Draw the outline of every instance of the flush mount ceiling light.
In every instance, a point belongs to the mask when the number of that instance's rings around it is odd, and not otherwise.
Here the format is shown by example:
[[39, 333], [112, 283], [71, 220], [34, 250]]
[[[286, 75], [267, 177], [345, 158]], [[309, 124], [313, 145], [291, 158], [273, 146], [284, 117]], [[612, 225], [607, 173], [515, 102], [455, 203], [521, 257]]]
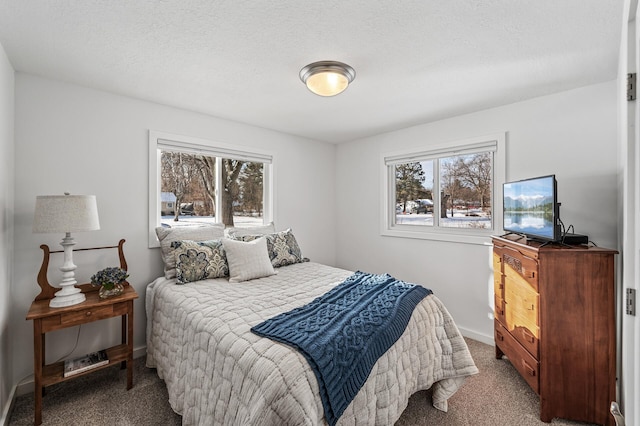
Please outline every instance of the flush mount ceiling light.
[[318, 61], [310, 64], [302, 68], [300, 72], [300, 78], [310, 91], [320, 96], [334, 96], [344, 91], [355, 78], [355, 70], [347, 64], [335, 61]]

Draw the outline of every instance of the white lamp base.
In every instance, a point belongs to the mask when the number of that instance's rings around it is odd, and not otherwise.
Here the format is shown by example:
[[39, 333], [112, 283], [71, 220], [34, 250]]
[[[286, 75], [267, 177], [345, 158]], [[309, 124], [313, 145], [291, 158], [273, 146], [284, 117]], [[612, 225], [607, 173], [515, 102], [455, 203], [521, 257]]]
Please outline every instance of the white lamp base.
[[75, 243], [69, 232], [67, 232], [65, 237], [62, 241], [61, 244], [64, 250], [64, 265], [59, 269], [63, 272], [62, 276], [63, 278], [60, 284], [61, 290], [55, 293], [54, 298], [50, 300], [49, 307], [62, 307], [74, 305], [82, 302], [86, 300], [86, 298], [79, 288], [75, 287], [76, 281], [74, 277], [74, 271], [77, 267], [73, 262], [72, 255], [73, 251], [72, 249]]
[[[55, 297], [50, 300], [49, 307], [63, 307], [70, 306], [84, 302], [86, 298], [79, 288], [73, 287], [66, 287], [61, 290], [55, 293]], [[68, 294], [61, 294], [66, 292]]]

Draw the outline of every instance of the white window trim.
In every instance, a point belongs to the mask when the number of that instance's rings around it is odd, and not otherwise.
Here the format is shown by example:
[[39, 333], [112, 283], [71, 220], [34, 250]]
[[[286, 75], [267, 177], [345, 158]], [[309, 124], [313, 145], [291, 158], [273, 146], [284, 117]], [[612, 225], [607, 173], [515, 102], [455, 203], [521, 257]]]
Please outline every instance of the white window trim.
[[[274, 156], [270, 153], [261, 150], [216, 142], [204, 139], [149, 130], [149, 216], [148, 245], [150, 249], [160, 246], [154, 229], [160, 224], [160, 205], [159, 198], [161, 186], [160, 174], [161, 170], [161, 158], [159, 154], [161, 149], [178, 149], [182, 152], [187, 152], [241, 160], [265, 163], [263, 179], [263, 220], [265, 224], [273, 221], [274, 172]], [[221, 217], [220, 205], [216, 202], [216, 217]], [[216, 185], [221, 184], [221, 176], [217, 176]], [[221, 174], [221, 169], [217, 166], [217, 172]], [[220, 188], [216, 186], [216, 191], [220, 193]]]
[[[382, 154], [380, 159], [381, 169], [380, 177], [381, 181], [381, 195], [380, 234], [384, 236], [433, 240], [473, 244], [486, 244], [490, 242], [490, 236], [500, 232], [503, 222], [502, 185], [505, 180], [506, 158], [506, 132], [492, 134], [430, 146], [429, 149], [409, 149]], [[393, 220], [395, 213], [395, 198], [392, 203], [391, 197], [395, 192], [395, 174], [391, 174], [389, 165], [410, 161], [418, 158], [423, 159], [457, 155], [462, 149], [468, 152], [477, 148], [479, 152], [491, 142], [495, 142], [495, 147], [493, 167], [492, 212], [493, 229], [486, 230], [408, 225], [394, 225]]]

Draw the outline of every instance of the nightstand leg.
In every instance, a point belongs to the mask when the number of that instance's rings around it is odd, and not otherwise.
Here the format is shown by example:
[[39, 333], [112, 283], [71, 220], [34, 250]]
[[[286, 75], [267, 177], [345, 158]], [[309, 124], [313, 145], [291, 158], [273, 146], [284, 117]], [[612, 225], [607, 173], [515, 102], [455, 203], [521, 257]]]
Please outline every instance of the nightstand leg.
[[126, 322], [127, 326], [127, 367], [127, 390], [131, 389], [133, 385], [133, 339], [134, 319], [133, 300], [129, 301], [128, 317]]
[[[127, 329], [127, 316], [130, 314], [126, 314], [121, 316], [121, 341], [122, 345], [127, 344], [128, 327]], [[127, 365], [127, 361], [123, 361], [119, 364], [121, 369], [125, 369]]]
[[42, 422], [42, 402], [43, 394], [42, 377], [44, 361], [45, 343], [45, 336], [42, 332], [42, 324], [40, 318], [33, 321], [34, 327], [34, 383], [35, 381], [34, 396], [35, 403], [34, 412], [34, 424], [39, 426]]

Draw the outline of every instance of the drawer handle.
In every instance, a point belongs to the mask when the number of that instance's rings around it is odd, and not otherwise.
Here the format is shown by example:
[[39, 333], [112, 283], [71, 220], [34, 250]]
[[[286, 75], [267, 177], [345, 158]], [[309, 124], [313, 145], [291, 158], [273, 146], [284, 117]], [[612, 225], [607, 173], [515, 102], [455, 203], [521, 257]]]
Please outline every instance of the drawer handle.
[[499, 341], [504, 341], [504, 336], [498, 331], [496, 331], [496, 335]]
[[526, 361], [522, 360], [522, 364], [527, 373], [528, 374], [533, 377], [535, 377], [535, 369], [528, 365]]
[[524, 338], [531, 343], [534, 343], [535, 341], [535, 337], [527, 330], [523, 330], [522, 333]]
[[535, 271], [531, 271], [526, 274], [527, 278], [534, 279], [535, 277]]
[[504, 284], [502, 283], [499, 284], [499, 289], [502, 290], [504, 289]]
[[89, 316], [91, 316], [92, 312], [91, 311], [87, 311], [86, 314], [87, 318]]

